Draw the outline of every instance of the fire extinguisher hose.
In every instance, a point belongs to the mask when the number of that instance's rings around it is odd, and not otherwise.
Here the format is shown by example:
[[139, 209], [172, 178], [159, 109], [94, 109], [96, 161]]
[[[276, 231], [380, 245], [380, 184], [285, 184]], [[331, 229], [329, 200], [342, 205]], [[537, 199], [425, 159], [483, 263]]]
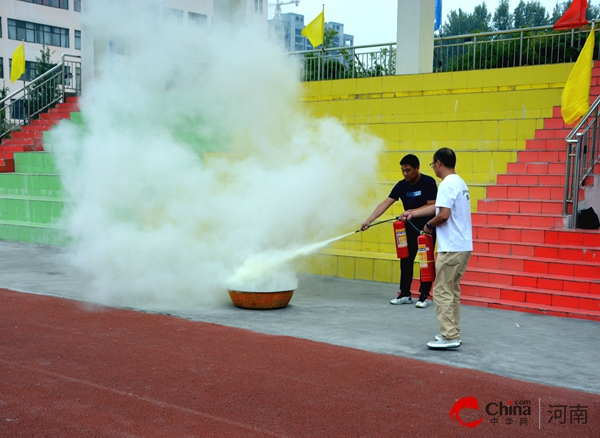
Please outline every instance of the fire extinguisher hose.
[[407, 219], [406, 222], [408, 222], [420, 235], [422, 232], [422, 230], [419, 230], [411, 221]]
[[[399, 220], [399, 217], [395, 217], [390, 219], [381, 221], [375, 222], [369, 225], [369, 229], [370, 228], [377, 225], [393, 221]], [[405, 222], [408, 222], [419, 234], [424, 233], [423, 231], [418, 229], [410, 220], [406, 219]], [[361, 229], [359, 229], [354, 232], [357, 233], [361, 231]]]
[[[377, 225], [393, 221], [395, 221], [398, 219], [396, 217], [389, 219], [376, 222], [373, 223], [369, 225], [369, 229], [370, 228]], [[356, 233], [361, 232], [361, 229], [359, 229], [354, 232]]]

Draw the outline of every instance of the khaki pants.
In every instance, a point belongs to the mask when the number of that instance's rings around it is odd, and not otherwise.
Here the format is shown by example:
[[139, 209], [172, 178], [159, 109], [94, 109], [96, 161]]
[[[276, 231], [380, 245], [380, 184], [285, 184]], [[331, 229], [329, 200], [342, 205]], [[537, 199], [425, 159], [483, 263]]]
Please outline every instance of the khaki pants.
[[444, 339], [455, 339], [460, 338], [460, 288], [459, 283], [467, 267], [471, 255], [471, 251], [463, 252], [438, 252], [436, 262], [436, 275], [433, 296], [436, 311], [436, 315], [441, 335]]

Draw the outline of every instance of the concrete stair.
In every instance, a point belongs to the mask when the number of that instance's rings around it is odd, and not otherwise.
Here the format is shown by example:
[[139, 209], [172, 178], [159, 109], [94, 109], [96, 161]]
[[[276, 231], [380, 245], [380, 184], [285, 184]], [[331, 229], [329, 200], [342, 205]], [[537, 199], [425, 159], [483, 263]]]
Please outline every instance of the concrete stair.
[[[545, 119], [543, 129], [536, 130], [534, 138], [526, 141], [526, 150], [517, 152], [517, 162], [507, 164], [507, 173], [498, 175], [496, 184], [487, 187], [487, 197], [478, 201], [477, 212], [473, 214], [474, 252], [461, 284], [463, 304], [595, 320], [600, 321], [600, 231], [564, 229], [563, 203], [566, 166], [566, 137], [572, 128], [564, 125], [559, 107], [553, 107], [553, 117]], [[600, 83], [600, 67], [593, 70], [593, 84]]]
[[33, 120], [19, 131], [12, 132], [10, 139], [3, 139], [0, 144], [0, 173], [5, 172], [15, 172], [14, 152], [43, 151], [43, 133], [51, 129], [51, 127], [64, 119], [69, 119], [71, 112], [79, 112], [77, 97], [67, 97], [64, 103], [60, 103], [46, 113], [42, 113], [38, 119]]
[[44, 150], [44, 138], [53, 126], [68, 118], [75, 123], [82, 123], [76, 98], [68, 97], [66, 102], [58, 105], [31, 122], [19, 131], [13, 133], [10, 139], [5, 139], [0, 146], [0, 157], [6, 160], [6, 165], [0, 172], [0, 239], [14, 241], [63, 246], [68, 244], [67, 232], [61, 221], [63, 209], [68, 202], [64, 197], [60, 176], [56, 168], [53, 153]]

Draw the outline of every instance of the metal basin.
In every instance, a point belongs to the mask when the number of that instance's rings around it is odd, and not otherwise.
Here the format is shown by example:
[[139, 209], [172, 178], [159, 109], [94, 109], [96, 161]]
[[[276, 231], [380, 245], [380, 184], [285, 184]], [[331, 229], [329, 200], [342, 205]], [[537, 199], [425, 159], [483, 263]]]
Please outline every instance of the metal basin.
[[283, 308], [287, 306], [292, 297], [294, 290], [269, 292], [252, 292], [244, 291], [228, 290], [231, 300], [236, 307], [245, 309], [266, 310]]

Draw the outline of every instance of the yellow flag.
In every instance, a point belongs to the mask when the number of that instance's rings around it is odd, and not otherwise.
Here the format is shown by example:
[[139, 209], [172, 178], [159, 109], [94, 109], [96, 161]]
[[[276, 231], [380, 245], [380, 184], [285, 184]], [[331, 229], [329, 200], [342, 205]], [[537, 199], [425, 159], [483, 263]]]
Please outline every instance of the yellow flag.
[[569, 125], [572, 124], [588, 112], [590, 107], [589, 102], [590, 95], [591, 75], [593, 64], [593, 56], [595, 41], [594, 29], [592, 29], [580, 54], [568, 78], [562, 95], [561, 110], [564, 122]]
[[25, 52], [24, 43], [22, 43], [14, 50], [12, 57], [12, 64], [10, 78], [12, 83], [19, 79], [25, 71]]
[[304, 28], [301, 32], [302, 36], [307, 37], [314, 48], [315, 48], [323, 43], [324, 35], [324, 9], [317, 17], [306, 26]]

